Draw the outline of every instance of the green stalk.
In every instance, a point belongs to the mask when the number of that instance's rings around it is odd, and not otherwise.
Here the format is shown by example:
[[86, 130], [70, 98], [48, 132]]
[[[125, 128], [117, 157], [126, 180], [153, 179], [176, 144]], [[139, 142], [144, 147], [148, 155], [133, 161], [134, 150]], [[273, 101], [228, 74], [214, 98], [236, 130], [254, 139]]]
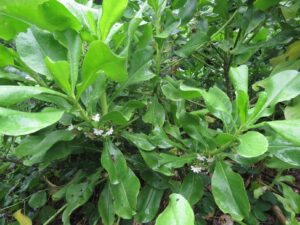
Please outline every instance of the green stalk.
[[271, 182], [270, 188], [271, 188], [275, 185], [282, 174], [282, 173], [284, 170], [285, 169], [280, 169], [276, 175], [272, 183]]
[[105, 92], [101, 95], [100, 100], [100, 106], [102, 110], [102, 115], [104, 115], [108, 113], [108, 108], [107, 101], [106, 92], [104, 91]]
[[68, 204], [63, 205], [54, 215], [53, 215], [42, 225], [48, 225], [54, 218], [55, 220], [55, 217], [59, 214], [66, 208]]

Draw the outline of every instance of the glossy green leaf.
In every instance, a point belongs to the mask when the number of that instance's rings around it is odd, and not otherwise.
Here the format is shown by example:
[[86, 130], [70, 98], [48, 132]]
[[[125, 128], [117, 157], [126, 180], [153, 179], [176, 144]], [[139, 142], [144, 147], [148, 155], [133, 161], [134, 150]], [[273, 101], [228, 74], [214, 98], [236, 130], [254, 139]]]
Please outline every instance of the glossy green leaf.
[[103, 123], [107, 121], [111, 121], [119, 125], [125, 125], [128, 121], [128, 119], [124, 117], [124, 116], [121, 112], [117, 111], [112, 111], [110, 112], [109, 112], [103, 116], [101, 117], [100, 122], [104, 122]]
[[228, 0], [217, 0], [215, 1], [214, 12], [218, 14], [224, 19], [226, 19], [227, 18], [229, 13], [228, 12]]
[[11, 53], [10, 50], [11, 49], [6, 48], [4, 45], [0, 44], [0, 68], [2, 68], [8, 65], [14, 65], [14, 58]]
[[38, 73], [45, 75], [50, 79], [53, 79], [46, 65], [45, 60], [47, 56], [53, 60], [58, 61], [65, 60], [67, 54], [66, 49], [62, 46], [53, 38], [52, 34], [46, 31], [42, 31], [37, 29], [30, 28], [26, 33], [21, 33], [17, 36], [16, 41], [16, 45], [17, 51], [20, 57], [25, 64], [32, 70]]
[[228, 213], [236, 220], [240, 221], [244, 218], [248, 217], [250, 210], [250, 206], [247, 194], [246, 193], [243, 180], [240, 175], [235, 173], [231, 170], [230, 165], [224, 162], [217, 162], [212, 178], [212, 192], [217, 205], [224, 213]]
[[280, 2], [282, 0], [257, 0], [254, 2], [254, 6], [258, 9], [262, 10], [266, 10], [272, 6], [273, 6]]
[[281, 120], [277, 121], [266, 122], [266, 124], [272, 128], [275, 132], [279, 134], [287, 140], [291, 142], [296, 144], [296, 145], [300, 146], [300, 142], [299, 138], [300, 134], [300, 120]]
[[300, 94], [300, 72], [293, 70], [287, 70], [274, 75], [264, 80], [260, 81], [253, 85], [254, 90], [258, 90], [260, 87], [264, 89], [267, 94], [267, 99], [264, 105], [255, 113], [251, 117], [248, 121], [249, 124], [254, 123], [261, 117], [268, 106], [274, 106], [276, 103], [292, 99]]
[[29, 206], [34, 209], [39, 208], [46, 204], [47, 200], [47, 195], [45, 191], [40, 191], [38, 192], [33, 194], [30, 198], [28, 202]]
[[201, 176], [192, 172], [190, 172], [184, 179], [182, 184], [181, 185], [179, 193], [190, 203], [191, 207], [192, 206], [198, 202], [201, 198], [203, 194], [203, 188], [204, 188]]
[[169, 25], [159, 34], [154, 37], [164, 39], [169, 37], [174, 30], [180, 26], [181, 22], [182, 21], [175, 21]]
[[120, 184], [128, 172], [128, 168], [126, 162], [126, 161], [121, 151], [113, 144], [111, 140], [108, 139], [104, 144], [104, 148], [102, 152], [101, 159], [101, 163], [108, 173], [111, 184]]
[[300, 95], [298, 96], [292, 100], [291, 104], [286, 107], [284, 111], [285, 119], [289, 120], [294, 119], [300, 119]]
[[[72, 28], [76, 30], [80, 30], [81, 26], [79, 21], [72, 15], [72, 13], [61, 4], [54, 0], [48, 0], [50, 1], [42, 0], [3, 0], [0, 4], [0, 12], [7, 16], [8, 16], [31, 25], [35, 25], [43, 29], [52, 31], [57, 30], [64, 30], [68, 28]], [[55, 2], [56, 7], [52, 7], [51, 2]], [[64, 20], [64, 23], [60, 22]]]
[[40, 87], [22, 86], [0, 86], [0, 94], [1, 92], [0, 99], [0, 106], [8, 106], [16, 104], [27, 100], [40, 94], [44, 93], [58, 96], [65, 97], [64, 95], [60, 93], [47, 88]]
[[185, 164], [189, 164], [193, 162], [194, 159], [195, 161], [196, 155], [192, 154], [189, 155], [187, 154], [179, 157], [172, 154], [160, 153], [160, 154], [154, 151], [149, 152], [141, 151], [140, 152], [143, 158], [147, 165], [148, 166], [154, 171], [158, 172], [166, 176], [174, 176], [173, 171], [175, 168], [179, 168], [184, 166]]
[[[269, 146], [268, 151], [273, 155], [272, 159], [274, 159], [272, 163], [272, 167], [273, 169], [276, 163], [277, 164], [281, 167], [275, 167], [276, 168], [292, 168], [296, 167], [300, 168], [300, 146], [298, 146], [293, 143], [289, 142], [282, 137], [278, 135], [274, 135], [268, 139], [269, 141]], [[284, 165], [281, 165], [281, 161], [282, 163]]]
[[67, 189], [66, 194], [66, 200], [68, 204], [62, 215], [62, 220], [64, 225], [71, 225], [70, 222], [70, 217], [73, 211], [79, 207], [87, 202], [92, 195], [93, 193], [96, 182], [98, 181], [102, 170], [98, 170], [98, 171], [94, 173], [87, 177], [87, 182], [84, 182], [76, 184], [70, 184]]
[[0, 106], [0, 125], [1, 123], [0, 132], [2, 134], [16, 136], [28, 134], [33, 133], [39, 130], [49, 126], [57, 122], [62, 116], [64, 112], [56, 110], [45, 112], [33, 113], [23, 112], [2, 108]]
[[107, 45], [100, 41], [93, 41], [84, 59], [82, 67], [82, 81], [77, 87], [77, 99], [87, 87], [94, 82], [99, 74], [96, 72], [100, 71], [104, 72], [107, 77], [118, 82], [122, 82], [126, 80], [127, 76], [126, 59], [119, 57], [113, 53]]
[[283, 183], [280, 183], [283, 189], [283, 194], [286, 200], [287, 201], [288, 201], [290, 206], [294, 211], [296, 214], [300, 213], [300, 195], [293, 191], [292, 188], [287, 185]]
[[98, 202], [98, 210], [101, 217], [101, 220], [104, 225], [112, 225], [114, 222], [115, 218], [115, 214], [113, 206], [113, 202], [112, 197], [109, 191], [109, 185], [107, 182], [100, 195]]
[[238, 90], [236, 96], [236, 102], [238, 113], [238, 114], [241, 124], [245, 124], [247, 120], [249, 107], [249, 99], [248, 94], [247, 94], [242, 90]]
[[199, 118], [198, 116], [190, 114], [191, 113], [182, 113], [179, 118], [179, 122], [182, 126], [185, 132], [191, 137], [201, 143], [204, 147], [206, 150], [212, 149], [216, 147], [214, 143], [215, 142], [212, 138], [208, 131], [208, 127], [205, 126]]
[[78, 74], [79, 63], [80, 61], [82, 50], [82, 42], [80, 36], [75, 31], [71, 30], [67, 30], [63, 32], [59, 32], [55, 33], [54, 37], [68, 49], [67, 58], [70, 65], [70, 78], [72, 90], [72, 94], [74, 92], [75, 86], [77, 82]]
[[233, 125], [233, 119], [231, 114], [232, 112], [232, 105], [227, 95], [220, 89], [215, 86], [216, 87], [210, 88], [208, 92], [202, 92], [202, 95], [204, 99], [208, 109], [212, 114], [223, 121], [225, 128], [226, 131], [229, 131]]
[[154, 11], [157, 16], [161, 16], [161, 15], [165, 9], [166, 5], [166, 1], [164, 0], [148, 0], [148, 4], [152, 7]]
[[66, 93], [71, 94], [72, 92], [69, 80], [70, 78], [70, 66], [68, 62], [66, 61], [59, 61], [55, 62], [53, 61], [48, 57], [46, 57], [46, 63], [47, 67], [51, 73], [58, 86], [60, 86]]
[[150, 123], [154, 126], [158, 126], [160, 127], [164, 124], [165, 120], [165, 111], [163, 106], [158, 102], [158, 98], [156, 96], [154, 97], [153, 97], [152, 101], [148, 107], [148, 109], [146, 113], [142, 118], [144, 122], [149, 123]]
[[175, 52], [178, 56], [183, 57], [187, 57], [189, 56], [196, 50], [209, 41], [209, 39], [207, 35], [205, 33], [201, 32], [197, 32], [194, 36], [192, 36], [190, 40], [181, 48]]
[[5, 79], [15, 81], [22, 81], [26, 83], [27, 82], [31, 82], [32, 84], [32, 81], [27, 80], [27, 79], [19, 74], [11, 73], [2, 71], [1, 69], [0, 71], [0, 79]]
[[141, 191], [138, 196], [137, 205], [137, 213], [134, 217], [137, 222], [142, 223], [146, 223], [152, 221], [156, 215], [159, 209], [162, 197], [164, 192], [163, 190], [159, 190], [148, 185], [146, 185]]
[[28, 24], [24, 23], [24, 22], [13, 18], [2, 14], [0, 12], [0, 38], [4, 39], [5, 40], [10, 40], [14, 38], [19, 32], [26, 32], [26, 31], [29, 26]]
[[162, 85], [161, 88], [162, 91], [165, 96], [169, 99], [173, 101], [178, 101], [182, 100], [182, 97], [179, 90], [175, 87], [169, 82], [167, 83], [169, 84]]
[[[25, 160], [24, 161], [24, 165], [31, 166], [37, 163], [44, 162], [46, 162], [45, 157], [47, 157], [47, 153], [53, 145], [60, 141], [69, 141], [73, 139], [74, 137], [72, 132], [64, 130], [56, 130], [58, 131], [49, 132], [45, 137], [44, 135], [38, 136], [30, 136], [25, 139], [20, 144], [15, 150], [15, 154], [20, 157], [28, 156], [32, 156]], [[46, 160], [50, 159], [52, 158], [46, 158], [48, 159]]]
[[229, 72], [229, 76], [231, 80], [235, 90], [237, 91], [241, 90], [245, 92], [246, 93], [248, 93], [248, 67], [244, 65], [237, 67], [231, 67]]
[[121, 178], [123, 179], [119, 181], [121, 182], [117, 184], [110, 184], [109, 187], [112, 196], [114, 208], [117, 215], [125, 219], [130, 219], [136, 212], [137, 197], [139, 192], [140, 187], [140, 183], [138, 178], [136, 176], [132, 171], [131, 169], [128, 169], [126, 175]]
[[139, 50], [136, 51], [133, 55], [133, 57], [131, 61], [129, 73], [128, 78], [125, 82], [119, 84], [116, 89], [112, 95], [110, 99], [110, 103], [117, 97], [121, 94], [124, 89], [131, 85], [139, 82], [146, 81], [154, 77], [156, 75], [149, 70], [152, 64], [151, 59], [153, 56], [153, 52], [152, 48], [147, 47], [147, 48]]
[[119, 21], [123, 14], [127, 6], [127, 4], [128, 0], [104, 0], [103, 3], [102, 11], [102, 15], [100, 20], [99, 27], [100, 36], [102, 41], [105, 41], [107, 37], [112, 26], [118, 21]]
[[263, 154], [267, 151], [268, 147], [268, 142], [264, 135], [261, 134], [261, 133], [254, 131], [248, 131], [248, 132], [239, 137], [240, 144], [236, 149], [237, 153], [242, 156], [245, 157], [256, 157]]
[[171, 194], [169, 203], [167, 207], [158, 217], [156, 221], [155, 225], [167, 225], [165, 224], [172, 225], [194, 225], [194, 213], [189, 203], [188, 202], [182, 195], [178, 194]]
[[179, 13], [178, 15], [182, 22], [182, 25], [184, 25], [188, 23], [193, 17], [197, 9], [197, 0], [187, 0], [183, 7], [181, 9], [180, 7]]
[[[168, 177], [156, 172], [153, 172], [147, 169], [146, 171], [142, 171], [140, 174], [142, 178], [147, 184], [148, 185], [156, 189], [160, 190], [164, 190], [169, 188], [170, 187], [169, 180], [170, 182], [170, 177]], [[144, 167], [144, 164], [143, 165]]]
[[128, 132], [123, 132], [122, 135], [124, 138], [131, 142], [139, 148], [146, 151], [151, 151], [155, 149], [155, 147], [148, 139], [147, 135], [146, 135], [142, 133], [138, 133], [132, 134]]

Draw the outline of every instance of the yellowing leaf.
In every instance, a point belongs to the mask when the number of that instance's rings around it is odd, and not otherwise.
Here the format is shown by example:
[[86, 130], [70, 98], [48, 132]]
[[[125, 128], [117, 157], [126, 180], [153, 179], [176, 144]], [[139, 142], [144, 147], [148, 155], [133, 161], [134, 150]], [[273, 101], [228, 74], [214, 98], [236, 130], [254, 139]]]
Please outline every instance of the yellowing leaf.
[[20, 210], [16, 211], [13, 215], [16, 220], [21, 224], [19, 225], [32, 225], [32, 222], [30, 218], [26, 216], [21, 213], [21, 209], [18, 209]]
[[293, 42], [288, 48], [285, 54], [282, 55], [271, 59], [270, 62], [273, 67], [283, 62], [288, 61], [295, 60], [299, 58], [300, 56], [300, 40]]

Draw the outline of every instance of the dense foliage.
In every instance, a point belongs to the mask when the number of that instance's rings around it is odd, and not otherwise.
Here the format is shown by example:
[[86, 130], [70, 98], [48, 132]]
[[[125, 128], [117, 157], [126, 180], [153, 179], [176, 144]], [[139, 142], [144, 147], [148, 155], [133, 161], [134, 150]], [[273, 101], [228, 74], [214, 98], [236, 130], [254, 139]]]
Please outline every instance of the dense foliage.
[[75, 224], [103, 225], [122, 224], [187, 225], [202, 224], [299, 224], [300, 202], [300, 179], [299, 175], [300, 161], [300, 0], [103, 0], [103, 4], [90, 0], [0, 0], [0, 225], [62, 224], [66, 225]]

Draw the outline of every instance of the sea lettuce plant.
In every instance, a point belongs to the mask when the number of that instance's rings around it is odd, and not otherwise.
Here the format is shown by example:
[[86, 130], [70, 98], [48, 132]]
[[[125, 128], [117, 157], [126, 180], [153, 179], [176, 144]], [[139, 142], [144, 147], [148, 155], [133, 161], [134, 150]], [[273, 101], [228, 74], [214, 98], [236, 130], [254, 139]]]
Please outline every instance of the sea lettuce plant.
[[[82, 224], [135, 224], [150, 223], [158, 225], [182, 225], [205, 224], [204, 218], [213, 213], [230, 214], [229, 218], [239, 224], [258, 224], [266, 219], [264, 212], [277, 204], [284, 212], [288, 224], [299, 224], [295, 215], [300, 213], [300, 196], [292, 189], [293, 177], [281, 175], [286, 169], [300, 169], [300, 129], [299, 106], [300, 85], [299, 60], [299, 20], [294, 19], [298, 15], [287, 11], [288, 4], [283, 6], [282, 14], [290, 20], [289, 28], [275, 31], [267, 37], [264, 30], [273, 28], [273, 23], [266, 23], [269, 9], [275, 12], [279, 1], [207, 1], [187, 0], [183, 1], [151, 0], [146, 1], [104, 0], [100, 6], [90, 1], [56, 0], [1, 0], [0, 5], [0, 121], [1, 146], [0, 172], [11, 171], [17, 165], [25, 170], [18, 178], [18, 184], [12, 189], [8, 175], [1, 187], [0, 202], [4, 206], [0, 213], [14, 216], [21, 225], [31, 224], [34, 220], [46, 225], [57, 219], [64, 225], [76, 224], [75, 217], [83, 217]], [[264, 51], [267, 56], [269, 50], [280, 44], [289, 45], [288, 49], [280, 56], [271, 59], [274, 70], [262, 66], [265, 58], [259, 54]], [[270, 183], [258, 182], [260, 178], [250, 168], [257, 168], [258, 173], [268, 170], [278, 172]], [[24, 195], [21, 201], [15, 201], [9, 194], [17, 188]], [[278, 114], [278, 107], [284, 107], [285, 117]], [[299, 6], [299, 0], [288, 8]], [[266, 192], [273, 198], [267, 202]], [[289, 42], [282, 41], [289, 35]], [[258, 71], [256, 65], [260, 65], [262, 71]], [[0, 222], [7, 223], [4, 216]], [[23, 181], [27, 185], [18, 187]], [[263, 203], [266, 209], [259, 208]]]

